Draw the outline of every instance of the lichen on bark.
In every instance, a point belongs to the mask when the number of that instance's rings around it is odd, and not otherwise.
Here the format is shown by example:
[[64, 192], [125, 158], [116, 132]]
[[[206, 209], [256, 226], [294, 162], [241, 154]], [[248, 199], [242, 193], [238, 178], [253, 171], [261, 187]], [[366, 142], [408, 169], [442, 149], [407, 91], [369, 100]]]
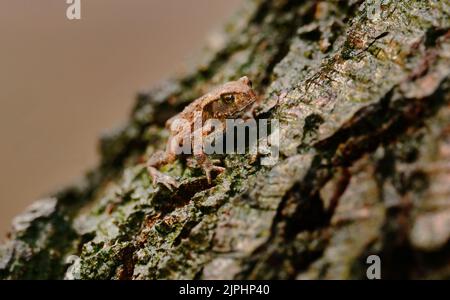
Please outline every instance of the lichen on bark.
[[[81, 182], [37, 203], [16, 219], [9, 240], [0, 249], [0, 278], [133, 279], [328, 279], [365, 278], [365, 259], [370, 253], [381, 256], [383, 278], [450, 278], [450, 80], [450, 7], [448, 1], [389, 1], [382, 7], [382, 18], [370, 17], [373, 1], [249, 1], [226, 28], [223, 48], [208, 51], [198, 68], [182, 78], [175, 79], [137, 97], [136, 105], [126, 126], [101, 138], [102, 163]], [[248, 155], [229, 154], [222, 157], [226, 171], [210, 185], [200, 171], [187, 168], [183, 161], [178, 161], [163, 170], [182, 178], [180, 187], [172, 192], [162, 187], [153, 187], [141, 160], [163, 146], [167, 138], [163, 123], [210, 87], [243, 75], [251, 77], [261, 99], [256, 113], [257, 118], [279, 119], [280, 123], [280, 159], [275, 166], [263, 166]]]

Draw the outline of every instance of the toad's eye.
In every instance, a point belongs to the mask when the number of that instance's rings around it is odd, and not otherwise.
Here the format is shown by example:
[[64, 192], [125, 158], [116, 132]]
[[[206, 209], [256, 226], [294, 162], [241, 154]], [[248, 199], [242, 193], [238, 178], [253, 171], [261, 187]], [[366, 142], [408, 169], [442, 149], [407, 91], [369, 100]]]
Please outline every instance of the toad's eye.
[[231, 94], [223, 94], [225, 95], [221, 95], [221, 98], [225, 103], [230, 104], [234, 102], [235, 98], [235, 96]]

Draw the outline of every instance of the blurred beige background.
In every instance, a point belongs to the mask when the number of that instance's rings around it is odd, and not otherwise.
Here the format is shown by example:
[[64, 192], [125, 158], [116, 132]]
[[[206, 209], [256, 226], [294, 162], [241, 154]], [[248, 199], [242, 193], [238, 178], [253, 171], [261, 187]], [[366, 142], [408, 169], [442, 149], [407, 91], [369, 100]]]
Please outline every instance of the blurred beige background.
[[96, 151], [97, 139], [100, 133], [126, 120], [138, 90], [149, 87], [158, 81], [183, 70], [183, 63], [201, 49], [208, 34], [212, 29], [217, 28], [231, 15], [243, 0], [81, 0], [82, 19], [78, 21], [66, 20], [66, 0], [0, 0], [0, 237], [1, 241], [10, 227], [11, 219], [34, 200], [70, 183], [96, 164], [98, 159]]

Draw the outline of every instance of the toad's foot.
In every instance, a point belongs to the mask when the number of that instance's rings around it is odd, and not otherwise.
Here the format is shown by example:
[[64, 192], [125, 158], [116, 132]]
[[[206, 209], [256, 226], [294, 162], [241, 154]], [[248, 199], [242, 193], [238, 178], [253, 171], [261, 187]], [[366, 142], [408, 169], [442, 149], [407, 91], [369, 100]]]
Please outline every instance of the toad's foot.
[[171, 191], [173, 191], [173, 188], [178, 188], [179, 186], [178, 182], [175, 179], [168, 175], [162, 173], [155, 168], [150, 166], [147, 166], [150, 176], [151, 176], [153, 181], [153, 185], [155, 186], [159, 183], [163, 184], [166, 187]]
[[225, 172], [225, 168], [219, 166], [215, 166], [211, 160], [204, 154], [196, 156], [196, 158], [197, 162], [203, 170], [204, 171], [207, 178], [208, 183], [211, 184], [211, 174], [213, 171], [219, 173]]

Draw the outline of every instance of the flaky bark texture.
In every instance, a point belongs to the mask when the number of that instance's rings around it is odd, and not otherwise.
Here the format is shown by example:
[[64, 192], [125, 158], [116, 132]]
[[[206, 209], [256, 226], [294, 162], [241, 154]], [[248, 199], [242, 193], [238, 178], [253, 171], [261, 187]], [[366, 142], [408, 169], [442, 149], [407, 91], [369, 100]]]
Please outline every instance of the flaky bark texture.
[[[366, 278], [366, 257], [374, 253], [381, 258], [382, 278], [450, 278], [450, 6], [448, 0], [398, 1], [286, 1], [250, 1], [227, 27], [222, 40], [217, 40], [197, 69], [185, 77], [168, 82], [156, 89], [140, 94], [127, 126], [101, 139], [102, 165], [85, 177], [84, 181], [36, 204], [14, 220], [12, 232], [0, 255], [0, 278], [134, 279], [315, 279]], [[248, 74], [261, 98], [256, 118], [280, 119], [280, 159], [275, 166], [263, 166], [248, 155], [225, 155], [222, 160], [227, 170], [209, 185], [200, 171], [189, 168], [181, 160], [163, 169], [183, 182], [173, 193], [162, 187], [154, 188], [142, 162], [154, 151], [164, 148], [167, 132], [163, 127], [164, 122], [214, 85]]]

